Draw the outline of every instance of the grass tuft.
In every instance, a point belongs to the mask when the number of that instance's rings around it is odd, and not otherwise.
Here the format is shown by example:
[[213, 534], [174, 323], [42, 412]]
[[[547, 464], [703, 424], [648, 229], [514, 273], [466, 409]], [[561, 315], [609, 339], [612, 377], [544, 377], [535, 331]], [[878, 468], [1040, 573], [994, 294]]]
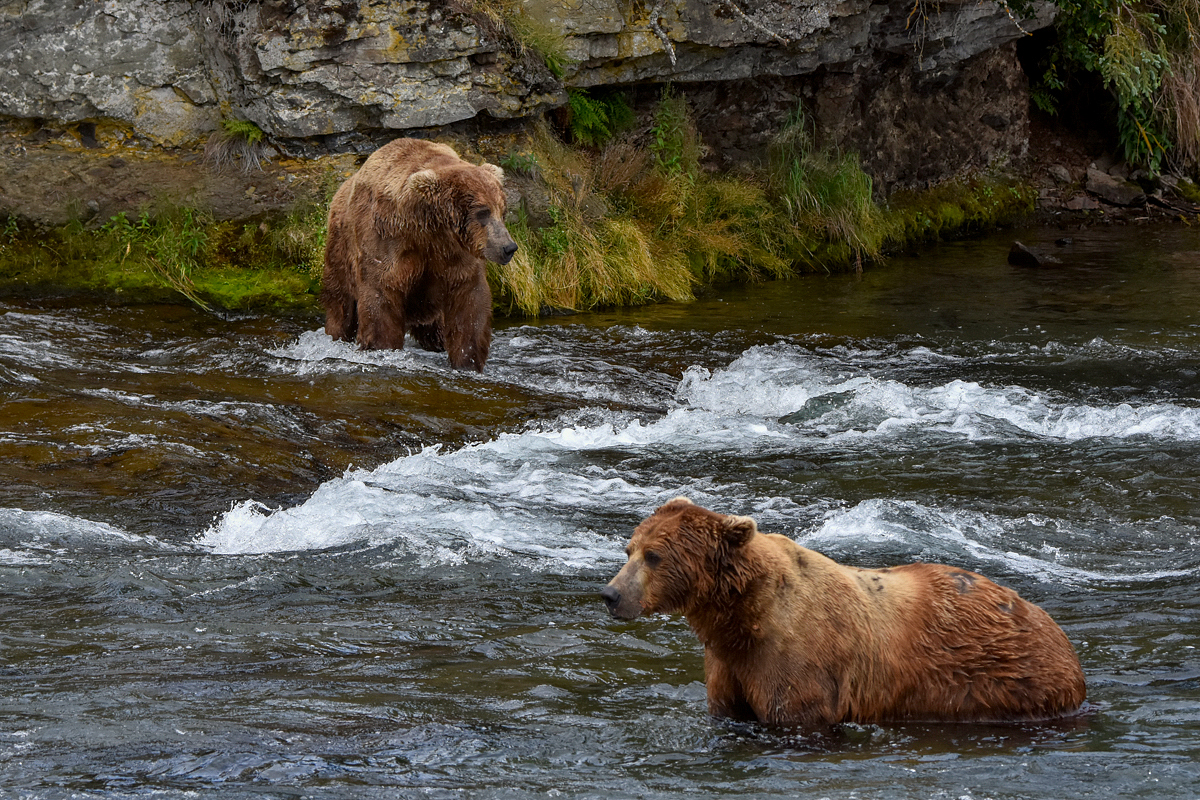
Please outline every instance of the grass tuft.
[[772, 196], [782, 208], [790, 222], [798, 228], [821, 234], [828, 243], [849, 249], [857, 264], [863, 259], [878, 259], [890, 232], [887, 217], [874, 201], [872, 180], [861, 168], [857, 156], [834, 149], [820, 149], [814, 146], [813, 138], [802, 110], [797, 110], [773, 141], [770, 150], [769, 176]]
[[253, 172], [262, 168], [264, 132], [250, 121], [231, 119], [223, 119], [219, 130], [210, 135], [205, 145], [203, 158], [205, 163], [211, 168], [218, 171], [225, 169], [239, 168], [245, 173]]
[[471, 20], [488, 36], [501, 43], [507, 51], [517, 58], [533, 58], [541, 62], [553, 76], [561, 80], [573, 63], [568, 54], [565, 33], [527, 12], [526, 7], [518, 0], [452, 0], [451, 7], [455, 12]]

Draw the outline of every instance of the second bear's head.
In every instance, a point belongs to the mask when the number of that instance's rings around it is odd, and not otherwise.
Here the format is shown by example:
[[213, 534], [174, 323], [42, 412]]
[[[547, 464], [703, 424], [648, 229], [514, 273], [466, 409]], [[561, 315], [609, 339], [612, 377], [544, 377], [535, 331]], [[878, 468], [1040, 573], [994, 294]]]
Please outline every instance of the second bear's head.
[[404, 189], [405, 200], [419, 224], [432, 232], [434, 228], [449, 228], [463, 246], [475, 255], [499, 264], [509, 263], [518, 248], [505, 226], [506, 201], [503, 186], [503, 169], [488, 163], [476, 166], [461, 162], [451, 167], [419, 170], [408, 177]]
[[744, 590], [750, 575], [740, 552], [758, 533], [755, 521], [749, 518], [715, 513], [681, 497], [662, 506], [636, 528], [626, 550], [629, 560], [601, 593], [611, 615], [621, 619], [631, 619], [644, 614], [680, 612], [686, 615], [695, 608], [723, 602]]

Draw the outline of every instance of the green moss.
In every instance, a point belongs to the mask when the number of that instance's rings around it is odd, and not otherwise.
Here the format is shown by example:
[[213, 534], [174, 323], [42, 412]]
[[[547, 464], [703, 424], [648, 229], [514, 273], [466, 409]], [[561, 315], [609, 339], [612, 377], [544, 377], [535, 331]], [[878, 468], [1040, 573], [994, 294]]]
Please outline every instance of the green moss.
[[1036, 189], [1001, 177], [981, 175], [948, 182], [924, 191], [898, 193], [891, 198], [888, 210], [890, 229], [887, 245], [897, 249], [928, 242], [976, 235], [1001, 225], [1010, 224], [1033, 213], [1036, 197]]
[[232, 310], [301, 310], [318, 308], [315, 302], [320, 283], [304, 273], [286, 269], [227, 268], [202, 270], [194, 276], [195, 291], [201, 297], [222, 308]]
[[1181, 180], [1175, 188], [1175, 192], [1188, 201], [1194, 204], [1200, 204], [1200, 186], [1188, 180]]
[[272, 223], [246, 226], [228, 222], [216, 223], [195, 209], [170, 209], [153, 216], [146, 212], [131, 220], [125, 213], [116, 215], [98, 229], [90, 230], [75, 222], [52, 230], [37, 230], [8, 224], [0, 244], [0, 293], [11, 295], [93, 295], [114, 302], [186, 302], [205, 308], [233, 310], [312, 311], [318, 307], [320, 257], [316, 251], [323, 246], [324, 216], [304, 207]]

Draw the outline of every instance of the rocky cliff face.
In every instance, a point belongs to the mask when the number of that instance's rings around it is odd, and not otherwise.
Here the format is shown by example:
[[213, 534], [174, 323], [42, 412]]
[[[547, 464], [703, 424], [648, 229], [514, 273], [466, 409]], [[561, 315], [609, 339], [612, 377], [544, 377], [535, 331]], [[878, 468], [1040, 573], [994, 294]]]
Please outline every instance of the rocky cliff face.
[[[39, 127], [66, 130], [86, 146], [107, 147], [134, 142], [165, 148], [196, 147], [227, 118], [252, 121], [280, 148], [294, 153], [363, 152], [401, 133], [472, 122], [480, 131], [501, 121], [531, 118], [566, 101], [566, 89], [675, 83], [689, 87], [711, 143], [726, 159], [752, 153], [800, 99], [834, 139], [863, 151], [864, 161], [886, 186], [915, 185], [1022, 150], [1026, 134], [1025, 89], [1012, 44], [1023, 30], [990, 0], [933, 4], [903, 0], [667, 0], [653, 25], [648, 2], [640, 0], [381, 0], [0, 0], [0, 113], [21, 132]], [[556, 71], [520, 48], [520, 35], [505, 29], [504, 18], [561, 37]], [[1049, 24], [1049, 4], [1020, 25], [1027, 31]]]

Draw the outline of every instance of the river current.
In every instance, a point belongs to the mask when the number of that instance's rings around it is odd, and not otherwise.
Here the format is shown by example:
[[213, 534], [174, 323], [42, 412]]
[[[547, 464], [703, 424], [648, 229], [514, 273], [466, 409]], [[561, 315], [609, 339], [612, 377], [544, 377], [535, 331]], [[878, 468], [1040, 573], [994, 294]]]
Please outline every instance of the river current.
[[[1200, 792], [1200, 229], [1181, 227], [1081, 231], [1059, 249], [1048, 231], [1026, 232], [1026, 241], [1063, 259], [1055, 269], [1017, 270], [1004, 262], [1011, 237], [946, 245], [854, 275], [818, 276], [723, 290], [694, 303], [499, 324], [485, 374], [452, 373], [443, 357], [414, 350], [368, 353], [329, 339], [314, 319], [223, 318], [175, 307], [127, 308], [4, 302], [0, 316], [0, 798], [531, 798], [803, 797], [820, 798], [1195, 798]], [[754, 515], [760, 526], [857, 567], [924, 561], [955, 563], [1013, 587], [1058, 619], [1079, 653], [1090, 691], [1084, 715], [1054, 724], [848, 726], [822, 737], [713, 720], [706, 713], [701, 647], [680, 617], [612, 621], [597, 598], [636, 523], [678, 494], [721, 512]]]

